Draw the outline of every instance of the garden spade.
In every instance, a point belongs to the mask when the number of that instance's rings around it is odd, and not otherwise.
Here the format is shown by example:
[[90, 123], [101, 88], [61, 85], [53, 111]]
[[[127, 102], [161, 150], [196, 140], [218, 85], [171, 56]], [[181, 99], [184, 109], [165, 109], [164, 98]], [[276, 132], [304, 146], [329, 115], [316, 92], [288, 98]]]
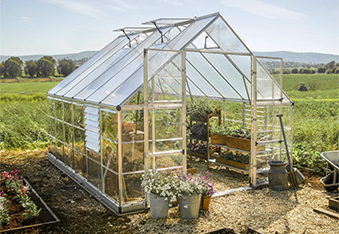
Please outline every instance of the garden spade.
[[299, 174], [303, 175], [295, 168], [293, 168], [292, 160], [291, 159], [289, 154], [289, 150], [286, 142], [286, 138], [283, 125], [282, 118], [283, 114], [280, 114], [276, 116], [279, 117], [281, 128], [285, 144], [288, 161], [289, 165], [288, 172], [288, 180], [292, 187], [297, 188], [298, 186], [299, 185], [297, 176], [297, 171], [299, 172], [298, 175]]

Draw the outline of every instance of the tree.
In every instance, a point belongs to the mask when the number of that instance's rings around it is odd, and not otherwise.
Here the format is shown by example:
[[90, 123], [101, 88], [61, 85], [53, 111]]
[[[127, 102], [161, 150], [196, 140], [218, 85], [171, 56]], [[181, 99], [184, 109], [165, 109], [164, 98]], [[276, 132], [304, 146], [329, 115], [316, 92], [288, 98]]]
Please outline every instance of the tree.
[[37, 63], [38, 73], [37, 71], [37, 76], [48, 77], [52, 75], [54, 75], [55, 72], [54, 63], [48, 59], [44, 58], [45, 57], [51, 57], [49, 56], [45, 56], [41, 58], [40, 58]]
[[297, 74], [298, 73], [298, 69], [297, 68], [293, 68], [291, 71], [292, 74]]
[[36, 61], [31, 60], [27, 61], [26, 60], [25, 72], [27, 76], [29, 73], [30, 77], [34, 77], [35, 73], [36, 75], [38, 71], [38, 66]]
[[307, 86], [309, 90], [313, 91], [317, 90], [321, 87], [321, 83], [317, 80], [314, 79], [312, 80], [307, 81]]
[[325, 65], [326, 69], [332, 68], [333, 69], [335, 65], [335, 61], [334, 60]]
[[0, 78], [4, 73], [4, 67], [3, 63], [0, 63]]
[[58, 68], [59, 74], [62, 74], [63, 76], [67, 76], [73, 72], [76, 68], [74, 61], [70, 59], [61, 59], [63, 60], [59, 60], [58, 63], [59, 63]]
[[304, 83], [300, 83], [300, 86], [298, 90], [301, 91], [308, 91], [308, 90], [305, 84]]
[[317, 72], [320, 73], [325, 73], [326, 72], [326, 68], [324, 67], [319, 67]]
[[16, 57], [10, 57], [3, 63], [4, 67], [4, 77], [15, 78], [22, 75], [22, 62], [20, 58]]

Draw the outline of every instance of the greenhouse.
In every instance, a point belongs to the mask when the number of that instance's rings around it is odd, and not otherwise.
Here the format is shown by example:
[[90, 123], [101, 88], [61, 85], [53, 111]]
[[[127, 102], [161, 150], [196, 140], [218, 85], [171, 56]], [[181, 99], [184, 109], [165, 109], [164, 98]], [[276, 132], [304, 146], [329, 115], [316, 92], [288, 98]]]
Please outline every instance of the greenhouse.
[[[257, 187], [267, 183], [268, 160], [286, 160], [285, 144], [292, 150], [292, 131], [293, 103], [282, 89], [282, 74], [270, 75], [271, 64], [281, 64], [278, 68], [282, 72], [282, 59], [255, 56], [242, 41], [219, 13], [214, 14], [192, 18], [162, 18], [143, 23], [143, 27], [128, 27], [116, 30], [120, 35], [48, 92], [49, 119], [48, 130], [53, 142], [49, 150], [49, 160], [73, 179], [116, 214], [124, 214], [144, 210], [147, 206], [147, 196], [142, 191], [140, 178], [147, 171], [154, 168], [160, 171], [176, 170], [187, 171], [187, 157], [200, 157], [205, 159], [207, 164], [219, 164], [249, 174], [249, 186]], [[244, 148], [231, 141], [213, 141], [211, 131], [217, 127], [240, 132], [246, 135], [248, 146]], [[211, 110], [199, 117], [193, 115], [205, 111], [204, 106], [208, 106]], [[283, 129], [280, 124], [277, 114], [283, 114]], [[194, 130], [201, 125], [200, 136], [196, 136]], [[282, 137], [283, 131], [287, 137], [286, 143]], [[237, 158], [248, 157], [237, 162]]]

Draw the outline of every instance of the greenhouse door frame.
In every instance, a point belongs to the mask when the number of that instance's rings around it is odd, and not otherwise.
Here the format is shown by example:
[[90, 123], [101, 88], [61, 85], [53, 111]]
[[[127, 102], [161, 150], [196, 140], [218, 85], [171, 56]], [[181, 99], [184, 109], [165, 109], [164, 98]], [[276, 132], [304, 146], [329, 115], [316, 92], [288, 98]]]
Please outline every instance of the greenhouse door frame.
[[[187, 168], [186, 147], [187, 149], [186, 130], [186, 51], [170, 50], [165, 50], [149, 48], [145, 48], [144, 51], [144, 96], [144, 170], [146, 174], [150, 169], [150, 158], [153, 157], [153, 161], [156, 156], [162, 156], [174, 154], [182, 154], [182, 166], [176, 167], [178, 169], [182, 168], [183, 172], [186, 172]], [[151, 92], [150, 99], [154, 96], [154, 89], [150, 90], [148, 86], [149, 78], [149, 69], [148, 71], [149, 63], [149, 59], [151, 59], [149, 55], [149, 51], [153, 52], [166, 53], [177, 53], [181, 58], [181, 100], [175, 100], [171, 101], [165, 100], [156, 101], [152, 100], [149, 100], [149, 92]], [[181, 117], [182, 145], [181, 150], [159, 151], [155, 152], [154, 147], [154, 143], [151, 150], [148, 143], [155, 142], [155, 109], [174, 109], [181, 110]], [[167, 168], [159, 169], [161, 170], [172, 169], [176, 169], [176, 168], [172, 168]], [[149, 115], [149, 111], [152, 111], [152, 119]], [[152, 123], [152, 127], [150, 129], [149, 125], [150, 121]], [[161, 69], [169, 63], [165, 63], [160, 69]], [[150, 134], [152, 134], [152, 140], [149, 139]], [[168, 62], [172, 61], [171, 57]], [[147, 193], [145, 201], [147, 201]], [[154, 166], [154, 160], [153, 163]]]

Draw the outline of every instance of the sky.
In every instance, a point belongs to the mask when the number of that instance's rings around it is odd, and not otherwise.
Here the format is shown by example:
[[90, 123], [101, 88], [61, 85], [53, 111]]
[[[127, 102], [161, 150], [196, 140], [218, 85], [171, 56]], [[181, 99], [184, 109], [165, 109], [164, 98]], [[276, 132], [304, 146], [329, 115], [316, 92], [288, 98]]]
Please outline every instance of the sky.
[[0, 0], [0, 55], [18, 56], [39, 54], [48, 55], [75, 53], [92, 50], [100, 50], [120, 34], [112, 30], [129, 26], [142, 26], [141, 23], [160, 18], [192, 18], [218, 12], [222, 15], [251, 51], [276, 51], [315, 52], [339, 55], [339, 0], [333, 0], [199, 0]]

